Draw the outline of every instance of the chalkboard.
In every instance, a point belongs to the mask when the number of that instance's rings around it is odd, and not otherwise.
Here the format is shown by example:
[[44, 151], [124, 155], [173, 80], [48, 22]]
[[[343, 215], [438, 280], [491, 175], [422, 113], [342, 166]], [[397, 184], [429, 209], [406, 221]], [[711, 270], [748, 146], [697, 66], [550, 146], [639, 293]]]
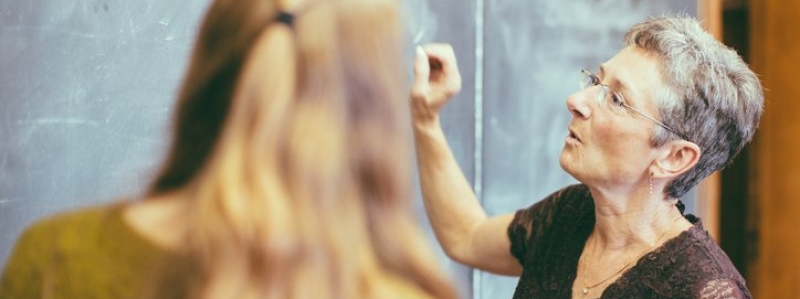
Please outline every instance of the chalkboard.
[[[0, 187], [0, 266], [4, 263], [21, 230], [35, 220], [58, 211], [120, 199], [138, 193], [151, 181], [154, 169], [164, 155], [168, 125], [174, 101], [207, 0], [135, 1], [109, 0], [0, 0]], [[464, 81], [464, 90], [443, 110], [443, 127], [460, 165], [489, 214], [507, 213], [529, 205], [574, 180], [560, 169], [557, 162], [570, 115], [564, 106], [567, 95], [577, 90], [577, 75], [580, 68], [593, 68], [619, 50], [622, 34], [631, 25], [650, 16], [670, 12], [696, 13], [696, 0], [647, 1], [643, 0], [498, 0], [403, 0], [410, 58], [414, 44], [445, 41], [455, 46]], [[517, 280], [478, 272], [448, 260], [436, 246], [443, 263], [454, 279], [463, 298], [510, 298]], [[427, 225], [417, 191], [416, 207], [421, 223]], [[692, 209], [692, 194], [687, 205]]]
[[0, 147], [0, 264], [4, 265], [8, 254], [22, 229], [36, 219], [60, 211], [135, 195], [151, 181], [156, 164], [162, 160], [175, 96], [186, 67], [199, 22], [208, 2], [195, 0], [145, 1], [105, 0], [0, 0], [0, 11]]

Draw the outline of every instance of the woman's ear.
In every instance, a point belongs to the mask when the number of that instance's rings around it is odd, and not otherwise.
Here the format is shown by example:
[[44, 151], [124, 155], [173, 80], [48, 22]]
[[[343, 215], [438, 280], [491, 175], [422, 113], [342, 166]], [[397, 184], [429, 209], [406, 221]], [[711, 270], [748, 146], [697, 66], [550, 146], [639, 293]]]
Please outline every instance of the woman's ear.
[[654, 178], [673, 178], [677, 177], [693, 168], [697, 163], [702, 153], [699, 147], [695, 143], [683, 140], [679, 140], [668, 143], [661, 147], [662, 149], [656, 158], [652, 171]]

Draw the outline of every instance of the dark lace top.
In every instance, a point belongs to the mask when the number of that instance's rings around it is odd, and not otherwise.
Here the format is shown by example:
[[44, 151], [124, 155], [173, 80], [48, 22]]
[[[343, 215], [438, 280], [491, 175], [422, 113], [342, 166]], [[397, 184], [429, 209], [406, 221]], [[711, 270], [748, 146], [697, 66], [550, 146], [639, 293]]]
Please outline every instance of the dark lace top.
[[[524, 268], [514, 295], [514, 299], [571, 299], [573, 283], [576, 277], [578, 261], [586, 241], [595, 224], [594, 203], [586, 185], [573, 185], [556, 192], [530, 207], [518, 211], [508, 229], [508, 234], [511, 241], [511, 252]], [[716, 244], [703, 228], [700, 220], [692, 214], [684, 216], [695, 225], [639, 259], [635, 265], [627, 270], [602, 292], [601, 299], [646, 298], [751, 299], [750, 294], [743, 279], [724, 252]]]

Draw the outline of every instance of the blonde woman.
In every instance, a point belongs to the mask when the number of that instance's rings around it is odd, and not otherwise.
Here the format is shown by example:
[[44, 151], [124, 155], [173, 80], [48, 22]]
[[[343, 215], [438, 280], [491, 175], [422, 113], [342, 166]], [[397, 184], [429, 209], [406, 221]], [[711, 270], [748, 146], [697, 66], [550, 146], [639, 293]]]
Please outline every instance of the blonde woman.
[[310, 1], [216, 0], [205, 18], [179, 98], [171, 150], [155, 182], [140, 199], [57, 215], [34, 224], [21, 237], [0, 281], [0, 298], [456, 298], [455, 293], [440, 271], [410, 211], [409, 154], [403, 114], [407, 96], [397, 1], [387, 0], [314, 0]]

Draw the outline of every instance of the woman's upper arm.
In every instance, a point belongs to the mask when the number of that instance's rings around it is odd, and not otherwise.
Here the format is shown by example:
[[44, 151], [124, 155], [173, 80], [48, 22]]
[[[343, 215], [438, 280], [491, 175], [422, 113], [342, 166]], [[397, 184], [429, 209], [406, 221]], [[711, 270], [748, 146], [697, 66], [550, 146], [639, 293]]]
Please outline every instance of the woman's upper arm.
[[468, 259], [460, 262], [475, 268], [492, 273], [504, 275], [517, 276], [521, 274], [522, 268], [519, 262], [511, 253], [511, 242], [507, 233], [508, 228], [514, 218], [514, 214], [506, 214], [489, 218], [477, 225], [470, 236], [469, 245]]
[[540, 244], [541, 238], [551, 227], [553, 220], [564, 213], [561, 208], [564, 197], [584, 198], [589, 191], [579, 185], [573, 185], [557, 191], [549, 195], [531, 206], [519, 210], [515, 212], [491, 217], [475, 224], [468, 235], [469, 240], [460, 241], [455, 254], [449, 255], [459, 262], [472, 267], [497, 274], [516, 276], [521, 275], [525, 260]]

